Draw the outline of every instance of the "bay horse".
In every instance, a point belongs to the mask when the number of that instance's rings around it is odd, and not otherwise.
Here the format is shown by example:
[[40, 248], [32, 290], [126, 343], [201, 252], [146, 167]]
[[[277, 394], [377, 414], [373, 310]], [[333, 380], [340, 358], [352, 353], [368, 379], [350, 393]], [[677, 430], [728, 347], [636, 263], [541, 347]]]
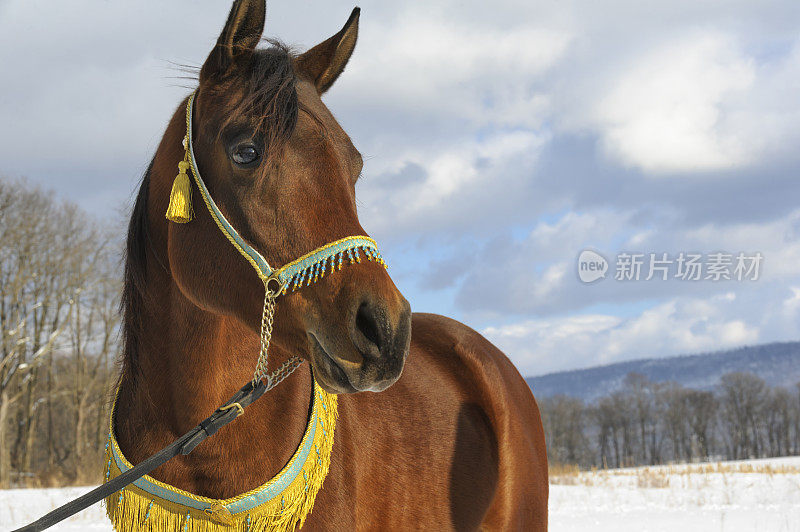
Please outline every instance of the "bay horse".
[[[260, 48], [266, 9], [264, 0], [236, 0], [219, 39], [200, 70], [193, 110], [188, 98], [182, 102], [169, 123], [139, 190], [128, 229], [123, 297], [123, 357], [111, 429], [120, 453], [135, 465], [201, 421], [251, 377], [258, 358], [264, 284], [221, 231], [210, 211], [197, 201], [190, 224], [165, 220], [177, 163], [185, 158], [186, 106], [196, 166], [220, 211], [247, 244], [274, 263], [285, 264], [313, 250], [353, 234], [367, 236], [356, 215], [355, 189], [363, 158], [320, 98], [343, 71], [357, 43], [358, 7], [338, 33], [299, 56], [273, 40]], [[308, 530], [546, 530], [549, 476], [540, 413], [529, 387], [505, 355], [475, 331], [449, 318], [414, 313], [378, 260], [364, 260], [339, 270], [281, 298], [276, 310], [269, 357], [274, 368], [296, 356], [307, 362], [189, 456], [180, 456], [155, 470], [150, 477], [154, 486], [205, 500], [231, 500], [262, 485], [288, 467], [307, 431], [315, 389], [335, 399], [339, 411], [329, 468], [312, 510], [299, 525]], [[149, 521], [153, 500], [144, 514], [117, 516], [161, 531], [168, 527]], [[187, 512], [185, 530], [212, 530], [191, 511]], [[230, 530], [249, 530], [248, 523], [235, 522]], [[196, 181], [190, 192], [201, 197]]]

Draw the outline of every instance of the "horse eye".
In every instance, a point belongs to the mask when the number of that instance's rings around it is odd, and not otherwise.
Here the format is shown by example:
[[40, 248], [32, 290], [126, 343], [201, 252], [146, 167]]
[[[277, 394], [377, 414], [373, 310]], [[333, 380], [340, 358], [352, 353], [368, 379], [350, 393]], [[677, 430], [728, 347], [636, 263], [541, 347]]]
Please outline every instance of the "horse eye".
[[255, 146], [251, 144], [241, 144], [234, 149], [231, 155], [232, 160], [239, 165], [246, 165], [252, 163], [258, 159], [260, 155]]

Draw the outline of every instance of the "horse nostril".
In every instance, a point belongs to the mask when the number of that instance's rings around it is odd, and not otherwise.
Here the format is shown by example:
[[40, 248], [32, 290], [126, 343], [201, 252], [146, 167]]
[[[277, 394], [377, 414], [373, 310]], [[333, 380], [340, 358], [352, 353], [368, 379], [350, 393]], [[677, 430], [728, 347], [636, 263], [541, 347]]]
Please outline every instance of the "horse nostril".
[[370, 343], [375, 345], [380, 352], [380, 339], [378, 326], [374, 313], [370, 311], [367, 303], [362, 303], [357, 312], [355, 322], [356, 328]]

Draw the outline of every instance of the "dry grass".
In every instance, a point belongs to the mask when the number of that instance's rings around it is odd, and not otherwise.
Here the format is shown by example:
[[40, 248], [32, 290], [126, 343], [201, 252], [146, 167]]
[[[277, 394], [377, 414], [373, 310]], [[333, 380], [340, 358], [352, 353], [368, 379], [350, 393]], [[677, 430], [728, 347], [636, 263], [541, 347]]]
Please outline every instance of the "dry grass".
[[636, 475], [637, 488], [667, 488], [670, 484], [670, 480], [669, 473], [663, 470], [655, 468], [645, 468]]
[[800, 475], [800, 466], [765, 463], [716, 462], [699, 464], [684, 464], [617, 469], [596, 469], [581, 471], [575, 464], [550, 464], [550, 483], [556, 485], [578, 485], [591, 486], [602, 484], [612, 477], [632, 478], [638, 488], [666, 488], [670, 486], [670, 479], [675, 478], [690, 482], [695, 481], [700, 482], [704, 481], [706, 476], [717, 474], [724, 476], [735, 474], [753, 474], [766, 475], [771, 477], [777, 475]]
[[554, 477], [567, 476], [574, 476], [580, 474], [581, 470], [577, 464], [564, 464], [556, 462], [551, 461], [548, 465], [549, 474], [550, 478]]

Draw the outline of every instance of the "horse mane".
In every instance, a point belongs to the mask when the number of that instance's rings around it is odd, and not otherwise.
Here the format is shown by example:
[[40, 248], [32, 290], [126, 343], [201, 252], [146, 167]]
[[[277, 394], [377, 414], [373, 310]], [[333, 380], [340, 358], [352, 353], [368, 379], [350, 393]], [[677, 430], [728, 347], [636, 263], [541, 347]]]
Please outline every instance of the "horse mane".
[[128, 227], [124, 259], [124, 272], [123, 287], [120, 302], [120, 310], [122, 314], [122, 329], [121, 333], [123, 342], [121, 379], [125, 374], [135, 380], [138, 370], [137, 360], [138, 350], [138, 341], [142, 328], [143, 295], [146, 282], [146, 247], [149, 240], [148, 222], [147, 217], [150, 176], [155, 158], [153, 158], [143, 176], [141, 182], [134, 205]]
[[[219, 131], [232, 121], [241, 120], [256, 121], [257, 131], [263, 134], [270, 158], [275, 156], [294, 131], [300, 107], [295, 86], [297, 79], [293, 65], [293, 57], [288, 47], [278, 41], [268, 40], [269, 48], [256, 50], [252, 53], [243, 97], [228, 109], [227, 117]], [[150, 237], [148, 223], [148, 196], [150, 179], [154, 164], [155, 156], [143, 175], [131, 215], [128, 227], [124, 260], [124, 277], [120, 305], [122, 316], [122, 335], [123, 345], [120, 378], [127, 377], [135, 381], [138, 371], [139, 340], [143, 329], [142, 318], [146, 303], [145, 298], [147, 279], [147, 246], [153, 246]], [[220, 94], [227, 85], [224, 79], [209, 90], [213, 92], [218, 87]]]

